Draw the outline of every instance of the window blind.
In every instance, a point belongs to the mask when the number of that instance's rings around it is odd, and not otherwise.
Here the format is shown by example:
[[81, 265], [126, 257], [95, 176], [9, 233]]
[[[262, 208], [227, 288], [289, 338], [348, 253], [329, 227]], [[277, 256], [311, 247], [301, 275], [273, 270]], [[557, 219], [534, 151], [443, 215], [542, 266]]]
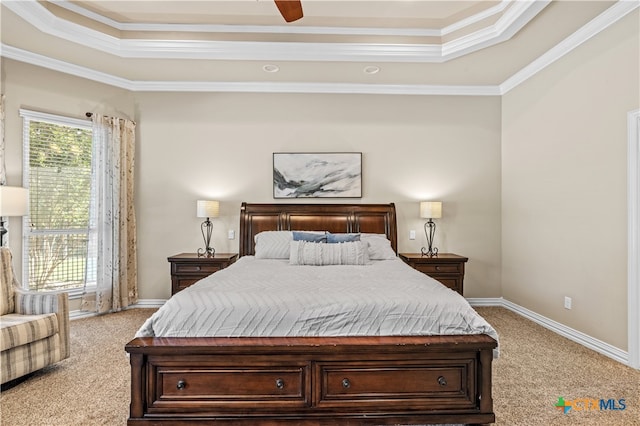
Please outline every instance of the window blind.
[[23, 185], [29, 188], [29, 214], [24, 220], [23, 263], [24, 267], [23, 280], [32, 290], [65, 290], [82, 289], [86, 281], [95, 280], [95, 260], [89, 258], [88, 236], [90, 225], [90, 213], [92, 174], [91, 169], [92, 147], [92, 135], [91, 122], [24, 110], [20, 110], [23, 121], [23, 144], [24, 148]]

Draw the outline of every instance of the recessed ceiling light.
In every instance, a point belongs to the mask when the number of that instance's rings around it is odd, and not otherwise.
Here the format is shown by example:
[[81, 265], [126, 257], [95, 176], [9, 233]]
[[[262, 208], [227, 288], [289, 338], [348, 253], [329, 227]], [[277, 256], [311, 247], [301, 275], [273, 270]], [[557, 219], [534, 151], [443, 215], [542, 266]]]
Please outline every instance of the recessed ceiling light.
[[379, 72], [380, 70], [380, 68], [376, 66], [366, 66], [363, 71], [367, 74], [375, 74]]
[[263, 66], [263, 70], [266, 72], [270, 73], [274, 73], [279, 71], [279, 67], [276, 65], [268, 64]]

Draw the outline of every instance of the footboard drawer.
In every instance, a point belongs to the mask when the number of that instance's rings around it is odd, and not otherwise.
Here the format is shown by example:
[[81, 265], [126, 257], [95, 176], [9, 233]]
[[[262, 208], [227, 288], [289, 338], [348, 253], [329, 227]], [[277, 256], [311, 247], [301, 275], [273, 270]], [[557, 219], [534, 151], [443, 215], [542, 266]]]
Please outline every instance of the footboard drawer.
[[223, 425], [279, 426], [318, 425], [474, 424], [495, 422], [491, 392], [492, 350], [497, 342], [487, 335], [459, 336], [306, 337], [214, 338], [136, 338], [127, 345], [132, 370], [131, 381], [132, 386], [129, 425], [208, 425], [213, 423]]
[[151, 370], [148, 382], [149, 389], [147, 402], [150, 412], [162, 412], [167, 409], [178, 408], [194, 412], [203, 412], [209, 410], [217, 410], [223, 406], [239, 409], [255, 409], [275, 407], [287, 407], [296, 408], [308, 406], [310, 390], [309, 367], [307, 363], [294, 363], [286, 365], [265, 365], [257, 364], [244, 366], [217, 364], [195, 363], [191, 366], [176, 366], [157, 361]]
[[402, 400], [402, 406], [426, 409], [433, 407], [453, 409], [470, 408], [476, 405], [474, 398], [476, 391], [475, 377], [475, 359], [462, 359], [460, 360], [431, 360], [427, 363], [413, 364], [408, 360], [405, 364], [391, 367], [376, 362], [340, 363], [322, 363], [318, 365], [321, 386], [319, 396], [318, 407], [339, 407], [356, 403], [361, 407], [392, 407]]

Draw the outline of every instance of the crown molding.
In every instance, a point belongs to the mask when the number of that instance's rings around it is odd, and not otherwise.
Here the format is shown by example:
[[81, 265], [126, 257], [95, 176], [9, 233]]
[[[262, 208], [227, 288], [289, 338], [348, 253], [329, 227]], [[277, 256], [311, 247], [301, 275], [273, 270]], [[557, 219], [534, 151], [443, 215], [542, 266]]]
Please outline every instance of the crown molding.
[[102, 72], [94, 70], [42, 55], [31, 52], [2, 43], [0, 46], [0, 52], [2, 57], [15, 60], [44, 68], [106, 84], [111, 86], [129, 90], [134, 90], [134, 86], [131, 81], [126, 79]]
[[512, 37], [523, 27], [549, 4], [552, 0], [539, 0], [535, 1], [518, 1], [493, 25], [443, 44], [442, 51], [442, 57], [447, 60], [453, 59], [494, 45], [508, 40]]
[[421, 85], [385, 84], [326, 83], [301, 83], [285, 82], [281, 83], [265, 82], [150, 82], [139, 81], [135, 83], [136, 91], [169, 91], [192, 92], [240, 92], [263, 93], [350, 94], [406, 95], [434, 95], [457, 96], [500, 96], [499, 87], [495, 86]]
[[[330, 43], [257, 42], [120, 39], [57, 17], [35, 0], [3, 2], [3, 4], [23, 19], [46, 34], [123, 58], [250, 60], [315, 61], [339, 61], [418, 62], [444, 62], [502, 42], [511, 37], [548, 4], [551, 0], [525, 1], [505, 1], [483, 15], [478, 15], [442, 30], [405, 30], [420, 36], [438, 34], [443, 35], [459, 29], [456, 25], [469, 25], [505, 9], [504, 15], [494, 24], [484, 29], [441, 44]], [[371, 28], [361, 30], [321, 27], [277, 27], [246, 27], [236, 26], [234, 31], [265, 32], [269, 31], [289, 33], [303, 31], [318, 34], [338, 34], [343, 31], [348, 35], [358, 34], [379, 35], [392, 34], [389, 29]], [[143, 27], [147, 31], [184, 29], [190, 26], [182, 25], [178, 27], [157, 24]], [[194, 26], [190, 30], [228, 31], [234, 26]], [[402, 30], [397, 35], [407, 35]]]
[[1, 56], [69, 74], [132, 91], [183, 91], [289, 93], [322, 93], [412, 95], [426, 95], [497, 96], [504, 95], [603, 30], [607, 28], [640, 6], [638, 0], [621, 0], [581, 28], [498, 86], [430, 85], [392, 85], [329, 83], [218, 82], [164, 81], [133, 81], [30, 52], [5, 44], [1, 44]]
[[392, 95], [423, 95], [496, 96], [500, 95], [499, 86], [429, 85], [369, 84], [334, 83], [252, 82], [221, 82], [199, 81], [136, 81], [113, 76], [108, 74], [16, 48], [5, 44], [0, 44], [2, 56], [11, 59], [117, 87], [136, 92], [235, 92], [270, 93], [315, 93], [338, 94], [369, 94]]
[[378, 28], [300, 26], [290, 25], [228, 25], [220, 24], [216, 25], [186, 24], [157, 24], [120, 22], [86, 9], [68, 0], [48, 0], [53, 4], [84, 17], [108, 26], [120, 31], [155, 32], [174, 32], [241, 33], [264, 33], [279, 34], [284, 33], [297, 34], [336, 35], [414, 36], [419, 37], [429, 36], [440, 37], [458, 31], [492, 16], [501, 13], [516, 0], [502, 0], [496, 5], [441, 29], [419, 28], [408, 28], [404, 29], [376, 27]]
[[505, 94], [567, 54], [591, 38], [607, 28], [640, 6], [639, 0], [620, 0], [612, 6], [562, 41], [499, 85], [501, 94]]
[[331, 62], [359, 62], [364, 61], [387, 62], [440, 62], [442, 57], [440, 45], [423, 44], [421, 45], [407, 44], [342, 43], [338, 44], [325, 43], [279, 42], [242, 42], [220, 41], [148, 40], [129, 40], [119, 43], [118, 53], [111, 53], [126, 58], [169, 59], [226, 60], [308, 61]]
[[[88, 10], [67, 0], [50, 0], [50, 2], [79, 15], [103, 24], [120, 31], [153, 32], [173, 32], [226, 33], [297, 34], [326, 35], [339, 35], [343, 36], [356, 35], [414, 36], [419, 37], [429, 36], [438, 37], [444, 35], [446, 30], [432, 29], [410, 28], [404, 29], [392, 28], [344, 27], [330, 27], [283, 25], [254, 25], [220, 24], [197, 24], [127, 23], [119, 22]], [[504, 0], [499, 6], [503, 4], [514, 0]], [[474, 22], [465, 23], [461, 28]]]
[[439, 36], [444, 36], [456, 31], [462, 30], [464, 28], [503, 12], [510, 4], [518, 0], [503, 0], [498, 4], [477, 14], [464, 18], [457, 22], [453, 24], [447, 26], [443, 28], [440, 32]]

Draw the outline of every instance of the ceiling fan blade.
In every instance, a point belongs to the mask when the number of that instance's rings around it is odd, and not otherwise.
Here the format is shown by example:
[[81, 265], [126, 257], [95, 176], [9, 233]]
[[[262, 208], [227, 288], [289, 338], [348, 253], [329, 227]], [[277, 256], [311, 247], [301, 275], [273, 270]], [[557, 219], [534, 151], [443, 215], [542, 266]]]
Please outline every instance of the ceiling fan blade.
[[278, 9], [286, 22], [292, 22], [299, 19], [303, 17], [302, 5], [300, 0], [274, 0]]

